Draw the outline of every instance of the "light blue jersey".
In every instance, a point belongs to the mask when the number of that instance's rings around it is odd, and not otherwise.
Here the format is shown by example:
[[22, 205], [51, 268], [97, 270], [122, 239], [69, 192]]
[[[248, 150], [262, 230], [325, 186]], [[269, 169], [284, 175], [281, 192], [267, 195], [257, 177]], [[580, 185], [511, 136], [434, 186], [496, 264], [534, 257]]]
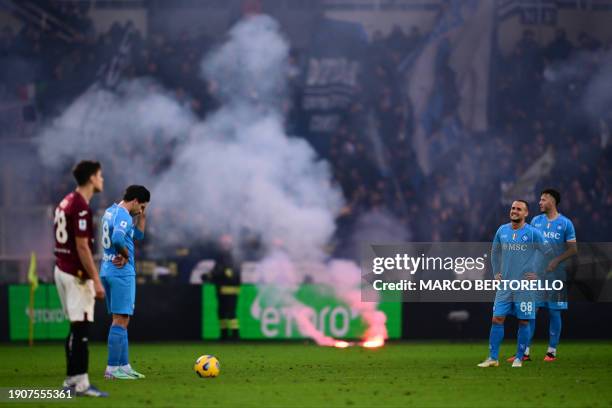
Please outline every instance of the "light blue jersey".
[[[106, 210], [102, 219], [102, 245], [104, 250], [100, 276], [135, 276], [134, 240], [140, 240], [144, 238], [144, 233], [135, 227], [131, 216], [127, 210], [117, 204], [114, 204]], [[116, 267], [112, 262], [113, 258], [118, 254], [118, 248], [126, 248], [129, 255], [128, 263], [121, 268]]]
[[[566, 242], [576, 240], [576, 236], [575, 229], [572, 222], [566, 217], [560, 214], [553, 220], [548, 220], [546, 214], [541, 214], [532, 218], [531, 225], [539, 230], [545, 238], [550, 244], [553, 252], [553, 256], [556, 257], [560, 255], [566, 251]], [[553, 271], [556, 276], [560, 278], [565, 273], [565, 262], [561, 262], [555, 271]]]
[[531, 272], [538, 273], [542, 267], [541, 258], [538, 253], [550, 253], [550, 247], [541, 232], [536, 228], [528, 224], [516, 230], [512, 228], [512, 223], [507, 223], [499, 227], [494, 238], [492, 247], [491, 258], [494, 276], [500, 273], [503, 280], [523, 280], [525, 273]]
[[[566, 217], [559, 213], [555, 219], [549, 220], [545, 214], [540, 214], [532, 219], [531, 224], [540, 231], [550, 244], [552, 249], [552, 256], [557, 257], [566, 251], [566, 242], [576, 240], [576, 236], [575, 229], [572, 222]], [[538, 303], [538, 307], [547, 307], [551, 309], [567, 309], [567, 292], [565, 289], [560, 291], [550, 291], [542, 296], [542, 301]], [[559, 280], [567, 283], [567, 275], [565, 266], [566, 260], [558, 264], [556, 269], [550, 272], [546, 272], [542, 274], [543, 278], [550, 281]]]
[[[516, 230], [512, 228], [512, 224], [508, 223], [499, 227], [493, 241], [491, 255], [493, 275], [501, 274], [501, 280], [525, 280], [525, 273], [538, 273], [544, 266], [545, 253], [547, 257], [551, 252], [548, 244], [541, 233], [531, 225], [527, 224]], [[506, 289], [497, 291], [496, 293], [493, 311], [494, 316], [514, 315], [518, 318], [528, 320], [535, 318], [536, 303], [539, 295], [536, 291]]]

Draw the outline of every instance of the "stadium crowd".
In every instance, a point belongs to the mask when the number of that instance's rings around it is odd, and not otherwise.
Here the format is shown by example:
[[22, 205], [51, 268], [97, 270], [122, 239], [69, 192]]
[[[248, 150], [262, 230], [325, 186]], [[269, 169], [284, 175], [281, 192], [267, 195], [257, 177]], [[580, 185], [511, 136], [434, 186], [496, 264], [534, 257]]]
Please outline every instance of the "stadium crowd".
[[605, 106], [595, 106], [592, 101], [601, 97], [607, 91], [594, 88], [595, 79], [605, 73], [605, 66], [609, 61], [612, 44], [602, 45], [599, 41], [585, 33], [580, 34], [575, 44], [568, 39], [566, 33], [560, 29], [551, 43], [541, 46], [535, 41], [533, 32], [527, 30], [510, 55], [500, 61], [501, 70], [498, 80], [499, 101], [496, 105], [500, 126], [505, 131], [498, 136], [506, 145], [506, 149], [520, 152], [523, 162], [517, 166], [523, 169], [543, 153], [547, 146], [553, 146], [555, 154], [555, 164], [549, 175], [539, 184], [555, 186], [563, 192], [560, 210], [572, 219], [583, 241], [606, 241], [610, 239], [610, 217], [612, 206], [612, 148], [609, 138], [609, 130], [612, 123], [612, 117]]
[[[377, 138], [350, 123], [342, 123], [331, 136], [327, 158], [331, 163], [335, 178], [344, 192], [346, 203], [339, 220], [338, 243], [354, 232], [363, 214], [379, 213], [391, 218], [411, 239], [419, 241], [488, 241], [500, 223], [506, 221], [508, 203], [502, 200], [506, 188], [516, 182], [526, 170], [552, 148], [555, 163], [548, 175], [538, 180], [534, 190], [550, 186], [562, 191], [560, 211], [572, 219], [581, 241], [602, 241], [610, 239], [612, 200], [612, 152], [609, 130], [612, 125], [611, 118], [583, 103], [591, 79], [601, 71], [611, 48], [583, 32], [574, 42], [561, 29], [549, 44], [539, 44], [532, 31], [526, 30], [509, 55], [496, 54], [492, 69], [491, 130], [483, 134], [465, 134], [437, 161], [431, 173], [426, 175], [419, 169], [412, 143], [414, 119], [410, 105], [401, 93], [404, 76], [397, 68], [403, 57], [422, 42], [423, 35], [415, 27], [407, 35], [397, 26], [386, 37], [377, 31], [370, 42], [364, 69], [364, 95], [350, 107], [353, 113], [374, 112], [374, 123], [366, 129], [377, 134]], [[56, 115], [104, 73], [126, 35], [130, 36], [132, 57], [122, 71], [127, 78], [150, 76], [172, 92], [179, 102], [203, 117], [217, 106], [213, 84], [203, 83], [199, 77], [199, 61], [216, 39], [184, 32], [175, 39], [162, 32], [150, 32], [146, 38], [130, 23], [113, 25], [107, 32], [96, 33], [86, 16], [87, 8], [65, 2], [59, 2], [83, 35], [68, 43], [52, 33], [26, 24], [18, 34], [4, 27], [0, 41], [0, 57], [8, 63], [0, 78], [3, 94], [31, 98], [39, 117], [46, 118]], [[52, 204], [71, 188], [72, 180], [68, 177], [60, 182], [49, 177], [36, 193], [40, 200]], [[168, 159], [168, 146], [158, 144], [152, 134], [146, 148], [158, 150], [159, 163], [151, 163], [154, 172], [165, 167]], [[446, 79], [452, 86], [454, 73], [449, 69]], [[531, 202], [532, 216], [537, 213], [537, 202]], [[298, 58], [291, 58], [297, 69]], [[291, 56], [301, 55], [296, 49]], [[452, 100], [447, 108], [453, 110]]]
[[[420, 175], [410, 140], [410, 131], [415, 120], [397, 92], [401, 79], [397, 77], [397, 66], [402, 54], [419, 41], [418, 31], [406, 36], [395, 30], [386, 38], [376, 37], [372, 43], [373, 71], [378, 82], [371, 99], [379, 118], [379, 133], [383, 135], [390, 171], [386, 175], [377, 170], [371, 149], [349, 129], [341, 128], [333, 137], [332, 162], [350, 203], [347, 212], [358, 213], [388, 207], [411, 233], [413, 239], [423, 241], [485, 241], [490, 239], [498, 225], [506, 220], [509, 202], [502, 200], [504, 190], [520, 179], [521, 175], [552, 147], [554, 165], [532, 188], [536, 192], [552, 185], [563, 193], [560, 211], [572, 218], [583, 241], [604, 241], [610, 238], [610, 215], [612, 208], [612, 148], [609, 134], [612, 118], [587, 103], [587, 92], [594, 92], [589, 82], [603, 72], [605, 60], [610, 57], [610, 43], [606, 46], [583, 32], [575, 45], [562, 29], [558, 31], [553, 41], [547, 44], [538, 44], [531, 30], [526, 30], [509, 55], [497, 54], [493, 69], [494, 98], [490, 106], [492, 129], [485, 134], [464, 134], [458, 144], [439, 159], [431, 174], [426, 177]], [[531, 201], [531, 215], [538, 214], [536, 193]]]

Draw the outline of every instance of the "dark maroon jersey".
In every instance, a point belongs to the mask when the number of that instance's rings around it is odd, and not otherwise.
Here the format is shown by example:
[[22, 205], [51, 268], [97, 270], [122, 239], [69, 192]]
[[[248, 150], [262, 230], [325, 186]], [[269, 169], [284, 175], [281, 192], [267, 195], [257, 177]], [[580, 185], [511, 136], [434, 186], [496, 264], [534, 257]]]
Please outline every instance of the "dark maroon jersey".
[[56, 264], [62, 271], [84, 279], [89, 277], [80, 260], [78, 254], [76, 247], [76, 237], [87, 237], [89, 242], [90, 249], [93, 250], [94, 235], [91, 210], [88, 204], [80, 193], [73, 191], [66, 196], [55, 209], [54, 221], [55, 243], [54, 253], [56, 258]]

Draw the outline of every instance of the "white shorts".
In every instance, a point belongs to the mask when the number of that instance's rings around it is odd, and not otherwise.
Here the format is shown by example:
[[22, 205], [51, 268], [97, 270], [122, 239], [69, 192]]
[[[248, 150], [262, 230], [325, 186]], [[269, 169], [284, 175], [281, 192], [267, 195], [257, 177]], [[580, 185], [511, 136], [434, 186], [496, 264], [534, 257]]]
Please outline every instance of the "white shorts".
[[88, 321], [93, 322], [94, 318], [95, 293], [93, 281], [90, 279], [82, 280], [73, 275], [66, 273], [55, 266], [54, 272], [54, 276], [57, 289], [62, 304], [63, 310], [67, 317], [71, 322], [84, 321]]

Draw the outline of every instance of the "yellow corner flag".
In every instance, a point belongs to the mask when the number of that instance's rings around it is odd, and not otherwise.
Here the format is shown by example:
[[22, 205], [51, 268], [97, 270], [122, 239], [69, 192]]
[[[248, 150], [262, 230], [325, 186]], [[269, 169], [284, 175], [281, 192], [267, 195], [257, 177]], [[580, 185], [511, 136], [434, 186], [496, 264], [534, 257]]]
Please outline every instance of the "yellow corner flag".
[[30, 284], [33, 291], [37, 289], [38, 285], [37, 264], [36, 253], [32, 251], [31, 255], [29, 268], [28, 273], [28, 281]]
[[29, 345], [32, 346], [34, 338], [34, 301], [35, 297], [34, 294], [38, 286], [37, 264], [35, 252], [32, 252], [31, 255], [29, 268], [28, 273], [28, 280], [30, 284], [29, 314]]

